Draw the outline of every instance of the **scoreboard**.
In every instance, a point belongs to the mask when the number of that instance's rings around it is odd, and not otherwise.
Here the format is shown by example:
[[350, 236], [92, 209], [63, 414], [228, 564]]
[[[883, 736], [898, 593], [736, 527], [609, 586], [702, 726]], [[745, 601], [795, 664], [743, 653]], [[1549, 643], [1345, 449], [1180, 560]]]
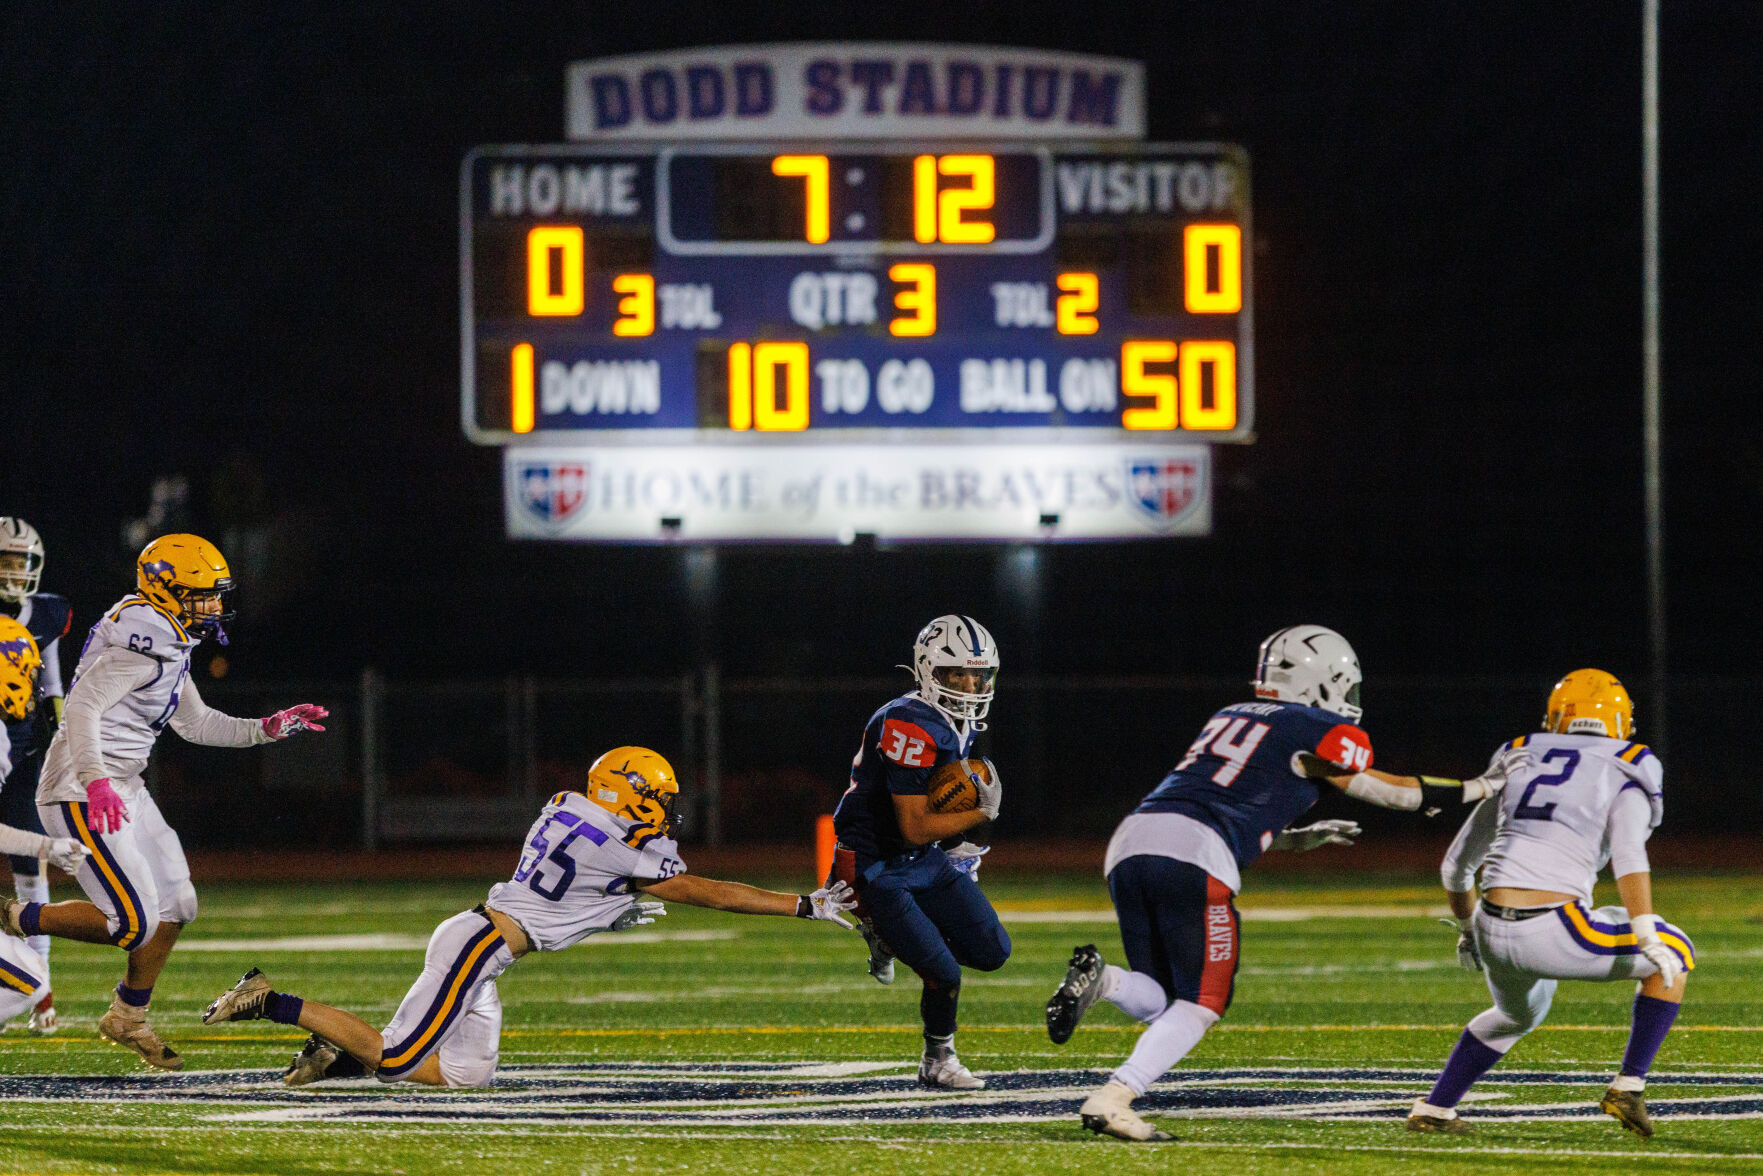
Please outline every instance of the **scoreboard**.
[[1236, 148], [1208, 145], [1152, 145], [1088, 152], [977, 143], [909, 151], [799, 142], [621, 151], [568, 147], [486, 147], [471, 153], [463, 172], [466, 431], [476, 440], [500, 445], [517, 435], [806, 434], [902, 429], [930, 434], [972, 430], [967, 441], [1067, 429], [1242, 441], [1253, 423], [1246, 157]]

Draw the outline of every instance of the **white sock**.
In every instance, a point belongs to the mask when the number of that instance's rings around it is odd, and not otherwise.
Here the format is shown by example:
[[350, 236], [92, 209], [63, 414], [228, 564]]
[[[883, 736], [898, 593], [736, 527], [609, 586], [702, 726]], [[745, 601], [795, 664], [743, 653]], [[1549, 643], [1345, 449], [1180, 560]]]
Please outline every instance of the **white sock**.
[[[51, 895], [46, 874], [26, 875], [14, 873], [13, 878], [16, 897], [23, 902], [47, 903]], [[49, 957], [51, 940], [48, 935], [27, 937], [26, 944], [47, 962]]]
[[1611, 1082], [1610, 1089], [1619, 1091], [1640, 1093], [1645, 1090], [1645, 1079], [1640, 1077], [1619, 1074]]
[[1457, 1111], [1453, 1108], [1443, 1108], [1434, 1106], [1422, 1100], [1417, 1100], [1411, 1109], [1410, 1115], [1423, 1114], [1434, 1118], [1453, 1119], [1457, 1117]]
[[1113, 1004], [1129, 1017], [1148, 1024], [1157, 1018], [1167, 1007], [1167, 998], [1160, 984], [1148, 975], [1134, 972], [1112, 965], [1104, 965], [1099, 995]]
[[1187, 1055], [1209, 1028], [1219, 1020], [1219, 1015], [1192, 1002], [1177, 1000], [1151, 1022], [1126, 1062], [1115, 1071], [1111, 1078], [1139, 1094]]

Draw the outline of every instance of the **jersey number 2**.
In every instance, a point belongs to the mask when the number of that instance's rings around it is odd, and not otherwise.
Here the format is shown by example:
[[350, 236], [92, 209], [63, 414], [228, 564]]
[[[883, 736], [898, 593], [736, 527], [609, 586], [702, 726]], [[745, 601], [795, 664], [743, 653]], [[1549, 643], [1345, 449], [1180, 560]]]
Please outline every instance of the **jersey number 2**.
[[1214, 717], [1206, 725], [1175, 770], [1181, 771], [1192, 766], [1200, 756], [1209, 753], [1226, 761], [1212, 776], [1213, 783], [1228, 787], [1244, 768], [1269, 729], [1266, 723], [1254, 723], [1251, 727], [1249, 719]]
[[1550, 774], [1538, 776], [1530, 781], [1513, 813], [1515, 819], [1539, 820], [1550, 821], [1557, 806], [1556, 802], [1537, 805], [1530, 804], [1539, 787], [1561, 785], [1572, 775], [1580, 760], [1580, 752], [1566, 749], [1555, 749], [1544, 755], [1541, 762], [1546, 765], [1560, 760], [1564, 762], [1560, 769]]

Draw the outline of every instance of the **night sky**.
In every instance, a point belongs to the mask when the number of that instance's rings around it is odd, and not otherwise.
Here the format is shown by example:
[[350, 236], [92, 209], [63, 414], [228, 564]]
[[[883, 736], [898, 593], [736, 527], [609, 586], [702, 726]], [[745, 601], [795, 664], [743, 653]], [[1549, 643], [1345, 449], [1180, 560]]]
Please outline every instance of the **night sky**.
[[[1330, 623], [1356, 644], [1375, 700], [1378, 676], [1534, 675], [1538, 696], [1566, 669], [1597, 663], [1643, 687], [1648, 672], [1641, 474], [1641, 15], [1639, 3], [1204, 3], [1031, 5], [286, 5], [247, 0], [226, 6], [14, 4], [0, 20], [0, 216], [6, 308], [0, 338], [0, 512], [28, 517], [49, 543], [47, 587], [73, 597], [81, 626], [131, 585], [124, 524], [145, 514], [155, 477], [189, 479], [187, 525], [214, 538], [254, 533], [233, 668], [242, 677], [350, 678], [369, 662], [397, 677], [675, 673], [709, 654], [735, 673], [802, 676], [886, 673], [930, 615], [958, 609], [990, 622], [1018, 672], [1248, 675], [1256, 641], [1293, 621]], [[458, 427], [457, 171], [474, 144], [563, 141], [563, 71], [571, 60], [693, 44], [856, 38], [994, 43], [1103, 52], [1147, 61], [1151, 140], [1234, 140], [1253, 159], [1257, 442], [1222, 448], [1211, 539], [1044, 549], [1041, 600], [1025, 601], [1000, 548], [723, 551], [714, 608], [693, 607], [679, 550], [511, 544], [502, 538], [498, 452], [467, 444]], [[1663, 273], [1667, 536], [1673, 673], [1757, 681], [1763, 642], [1748, 574], [1763, 492], [1755, 376], [1763, 359], [1759, 151], [1763, 5], [1665, 0], [1663, 22]], [[1724, 713], [1757, 727], [1737, 698]]]

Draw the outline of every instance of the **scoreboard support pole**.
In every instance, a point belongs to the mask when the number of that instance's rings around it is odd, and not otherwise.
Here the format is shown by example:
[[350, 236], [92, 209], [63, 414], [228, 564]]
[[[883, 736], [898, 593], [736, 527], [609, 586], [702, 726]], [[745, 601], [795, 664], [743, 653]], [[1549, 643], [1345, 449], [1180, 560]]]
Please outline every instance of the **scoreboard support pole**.
[[1644, 495], [1652, 701], [1654, 713], [1649, 719], [1649, 738], [1662, 756], [1668, 756], [1667, 739], [1668, 700], [1666, 588], [1664, 574], [1664, 526], [1662, 492], [1662, 426], [1660, 333], [1659, 139], [1658, 116], [1659, 88], [1658, 0], [1643, 0], [1643, 312], [1644, 316], [1643, 373]]

